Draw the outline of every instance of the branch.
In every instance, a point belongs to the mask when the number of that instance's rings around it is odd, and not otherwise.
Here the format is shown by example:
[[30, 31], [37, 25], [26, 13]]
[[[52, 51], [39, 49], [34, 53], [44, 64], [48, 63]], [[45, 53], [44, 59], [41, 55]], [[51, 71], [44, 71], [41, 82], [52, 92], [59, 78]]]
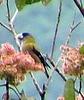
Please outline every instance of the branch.
[[70, 31], [68, 35], [67, 39], [65, 43], [65, 45], [69, 44], [69, 43], [71, 36], [72, 32], [82, 23], [80, 22], [78, 23], [74, 26], [73, 22], [70, 28]]
[[15, 85], [14, 87], [17, 91], [20, 96], [21, 94], [21, 93]]
[[1, 22], [0, 21], [0, 25], [4, 27], [6, 29], [11, 32], [11, 31], [10, 27], [9, 27], [3, 23]]
[[6, 93], [7, 95], [6, 100], [9, 100], [9, 83], [8, 78], [7, 76], [6, 83]]
[[41, 96], [43, 92], [38, 83], [37, 82], [37, 81], [34, 76], [32, 72], [30, 72], [30, 75], [36, 88], [40, 95]]
[[10, 14], [9, 4], [9, 0], [7, 0], [7, 3], [6, 1], [7, 4], [6, 3], [7, 8], [8, 19], [9, 23], [11, 19]]
[[[11, 18], [13, 19], [11, 19], [9, 6], [9, 0], [7, 0], [6, 7], [7, 5], [7, 9], [8, 19], [9, 27], [10, 27], [12, 34], [13, 32], [14, 38], [17, 34], [17, 32], [15, 31], [13, 23], [10, 22], [13, 22], [14, 18], [16, 17], [17, 11], [15, 13], [13, 17]], [[15, 39], [16, 39], [16, 38], [15, 37]]]
[[51, 62], [51, 59], [47, 57], [51, 64], [52, 64], [53, 68], [53, 69], [45, 85], [45, 87], [44, 91], [46, 91], [52, 78], [52, 76], [55, 70], [56, 70], [60, 60], [60, 57], [57, 61], [55, 65], [53, 62], [52, 60]]
[[77, 0], [73, 0], [76, 5], [80, 11], [84, 18], [84, 9], [79, 3]]
[[[47, 58], [51, 64], [55, 69], [55, 70], [61, 77], [65, 82], [66, 80], [65, 76], [63, 76], [63, 75], [59, 70], [51, 59], [47, 57]], [[60, 61], [60, 57], [57, 61], [58, 63]]]
[[[18, 12], [18, 11], [17, 9], [13, 17], [11, 18], [10, 14], [9, 3], [8, 5], [8, 0], [7, 1], [6, 5], [7, 3], [7, 7], [8, 19], [9, 27], [11, 31], [14, 36], [14, 38], [18, 47], [19, 50], [19, 47], [16, 36], [17, 36], [17, 33], [14, 27], [13, 22], [14, 21], [16, 16]], [[7, 27], [7, 29], [8, 29], [8, 28]]]
[[51, 59], [53, 56], [54, 51], [55, 47], [55, 43], [58, 31], [58, 29], [60, 21], [61, 14], [62, 8], [62, 1], [60, 0], [59, 11], [57, 21], [55, 33], [53, 40], [53, 44], [51, 50]]
[[16, 38], [17, 33], [14, 28], [13, 22], [18, 12], [18, 10], [16, 10], [16, 11], [12, 18], [11, 19], [10, 13], [9, 4], [8, 0], [7, 0], [6, 7], [7, 7], [7, 11], [8, 19], [9, 27], [3, 23], [1, 21], [0, 24], [2, 26], [9, 31], [13, 33], [15, 40]]
[[12, 90], [13, 90], [18, 97], [19, 99], [20, 100], [21, 98], [19, 95], [21, 94], [18, 95], [18, 94], [15, 89], [10, 86], [8, 87]]
[[54, 68], [54, 69], [61, 77], [65, 82], [66, 80], [66, 79], [63, 75], [59, 70], [57, 67], [58, 63], [60, 62], [60, 58], [58, 59], [56, 64], [54, 64], [54, 62], [49, 58], [47, 58], [51, 64]]
[[10, 22], [13, 23], [15, 19], [18, 12], [17, 8], [13, 16], [14, 17], [12, 17]]
[[83, 99], [84, 100], [84, 96], [81, 92], [76, 89], [75, 88], [76, 93], [80, 94]]
[[82, 75], [80, 73], [79, 80], [79, 92], [81, 92], [82, 86]]
[[2, 84], [1, 86], [0, 84], [0, 87], [6, 86], [6, 84]]

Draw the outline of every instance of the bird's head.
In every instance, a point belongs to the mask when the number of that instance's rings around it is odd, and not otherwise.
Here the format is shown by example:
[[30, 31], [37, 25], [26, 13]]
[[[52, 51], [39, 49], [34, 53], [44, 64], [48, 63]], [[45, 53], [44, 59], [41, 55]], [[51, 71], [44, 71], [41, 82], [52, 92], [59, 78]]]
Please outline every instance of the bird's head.
[[30, 33], [21, 33], [17, 35], [17, 39], [20, 41], [25, 40], [23, 39], [27, 38], [31, 36]]
[[28, 47], [35, 46], [35, 38], [29, 33], [21, 33], [17, 35], [18, 44], [23, 47]]

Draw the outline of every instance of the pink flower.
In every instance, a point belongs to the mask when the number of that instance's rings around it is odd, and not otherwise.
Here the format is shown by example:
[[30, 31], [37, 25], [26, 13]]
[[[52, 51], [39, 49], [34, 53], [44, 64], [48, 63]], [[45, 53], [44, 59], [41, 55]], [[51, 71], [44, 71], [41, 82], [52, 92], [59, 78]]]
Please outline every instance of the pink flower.
[[63, 62], [62, 69], [65, 74], [74, 75], [79, 75], [81, 73], [82, 74], [84, 69], [82, 63], [83, 65], [84, 61], [83, 58], [84, 60], [84, 55], [81, 55], [78, 48], [73, 48], [69, 46], [65, 45], [62, 45], [61, 48], [62, 53], [61, 56], [62, 59], [61, 59]]
[[[0, 76], [1, 74], [2, 78], [6, 78], [8, 76], [10, 80], [10, 84], [16, 85], [20, 83], [21, 81], [25, 79], [24, 77], [25, 73], [29, 72], [30, 71], [44, 71], [44, 68], [42, 64], [40, 63], [36, 63], [35, 61], [27, 51], [27, 53], [21, 52], [17, 52], [12, 45], [8, 43], [5, 43], [1, 45], [0, 52]], [[12, 83], [11, 81], [12, 79]]]
[[1, 45], [0, 53], [6, 55], [10, 55], [15, 53], [16, 52], [12, 45], [8, 43], [5, 43]]

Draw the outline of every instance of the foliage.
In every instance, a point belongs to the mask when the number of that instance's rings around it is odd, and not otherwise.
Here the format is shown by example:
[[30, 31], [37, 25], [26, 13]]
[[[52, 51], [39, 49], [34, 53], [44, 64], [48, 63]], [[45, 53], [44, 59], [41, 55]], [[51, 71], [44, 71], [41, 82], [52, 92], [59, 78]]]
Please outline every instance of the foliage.
[[42, 2], [45, 6], [46, 5], [52, 0], [15, 0], [16, 5], [19, 11], [23, 9], [26, 5], [30, 5], [38, 2]]
[[79, 50], [81, 54], [84, 54], [84, 45], [82, 45]]
[[75, 89], [74, 91], [75, 87], [74, 80], [72, 79], [68, 79], [65, 84], [64, 93], [64, 99], [67, 100], [75, 100]]

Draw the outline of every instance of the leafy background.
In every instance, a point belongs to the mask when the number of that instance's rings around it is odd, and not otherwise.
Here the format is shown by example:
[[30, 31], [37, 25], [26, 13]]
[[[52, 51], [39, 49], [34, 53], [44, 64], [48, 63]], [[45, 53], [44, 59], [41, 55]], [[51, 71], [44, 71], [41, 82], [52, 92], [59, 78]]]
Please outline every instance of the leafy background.
[[[41, 2], [33, 4], [33, 5], [26, 6], [23, 10], [18, 13], [16, 18], [14, 22], [15, 28], [16, 29], [18, 33], [24, 32], [28, 32], [35, 36], [39, 48], [42, 53], [46, 54], [46, 53], [50, 55], [53, 38], [54, 35], [57, 18], [58, 12], [59, 0], [53, 0], [46, 6], [42, 5], [42, 3]], [[58, 33], [57, 35], [56, 46], [54, 54], [54, 60], [56, 61], [59, 56], [60, 56], [60, 52], [59, 48], [61, 44], [65, 43], [66, 40], [69, 32], [70, 26], [72, 22], [74, 17], [74, 13], [76, 13], [75, 20], [76, 23], [80, 21], [82, 21], [81, 25], [73, 32], [70, 43], [72, 46], [76, 46], [79, 40], [84, 41], [84, 33], [83, 35], [84, 30], [83, 25], [84, 27], [84, 21], [82, 17], [82, 16], [72, 0], [63, 0], [63, 4], [62, 11], [61, 20]], [[46, 96], [46, 100], [56, 100], [57, 97], [63, 94], [64, 81], [63, 81], [59, 75], [55, 72], [51, 81], [49, 85]], [[37, 99], [35, 100], [40, 100], [40, 97], [34, 85], [33, 84], [32, 80], [28, 74], [26, 75], [26, 80], [21, 83], [18, 87], [19, 90], [25, 89], [24, 90], [29, 96], [33, 96]], [[0, 25], [0, 44], [1, 44], [8, 41], [9, 42], [13, 44], [16, 48], [17, 49], [15, 42], [13, 38], [12, 34], [2, 27]], [[5, 5], [5, 2], [4, 4], [0, 6], [0, 21], [1, 21], [7, 24], [7, 13]], [[34, 73], [36, 78], [41, 86], [46, 80], [46, 78], [44, 74], [40, 72], [36, 73]], [[9, 0], [10, 3], [11, 15], [13, 15], [15, 11], [15, 1], [13, 0]], [[0, 87], [0, 100], [1, 100], [1, 96], [2, 96], [5, 90], [5, 88], [4, 87]], [[10, 90], [12, 98], [16, 98], [15, 100], [17, 100], [17, 99], [16, 95], [11, 91]], [[4, 81], [0, 81], [0, 84], [4, 83], [6, 81], [2, 80]]]

